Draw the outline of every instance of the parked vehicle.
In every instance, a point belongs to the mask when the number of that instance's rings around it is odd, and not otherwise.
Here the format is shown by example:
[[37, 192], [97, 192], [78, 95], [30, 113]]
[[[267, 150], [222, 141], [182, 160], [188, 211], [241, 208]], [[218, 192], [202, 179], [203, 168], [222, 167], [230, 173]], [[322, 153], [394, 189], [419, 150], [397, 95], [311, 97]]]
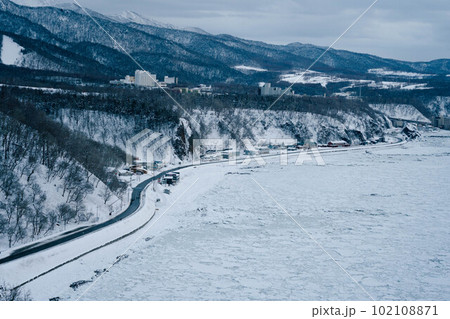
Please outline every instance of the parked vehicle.
[[131, 167], [130, 165], [130, 171], [138, 175], [147, 174], [148, 172], [147, 170], [140, 166], [136, 165], [132, 165]]
[[350, 144], [344, 141], [332, 141], [327, 144], [328, 147], [346, 147], [350, 146]]
[[119, 170], [117, 173], [118, 176], [131, 176], [134, 174], [131, 171], [127, 170], [123, 169], [125, 170]]

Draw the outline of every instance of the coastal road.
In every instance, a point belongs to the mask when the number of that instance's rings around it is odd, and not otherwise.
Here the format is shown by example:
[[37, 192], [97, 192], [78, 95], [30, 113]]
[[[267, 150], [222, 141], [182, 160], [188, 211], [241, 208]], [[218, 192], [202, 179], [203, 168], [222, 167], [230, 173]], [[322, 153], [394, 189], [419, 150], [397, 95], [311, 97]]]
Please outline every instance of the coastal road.
[[83, 226], [63, 233], [56, 237], [51, 238], [47, 240], [41, 241], [27, 245], [12, 251], [9, 255], [3, 258], [0, 258], [0, 264], [6, 263], [32, 254], [37, 253], [56, 246], [78, 238], [99, 230], [118, 222], [136, 212], [140, 206], [141, 202], [141, 194], [148, 184], [158, 179], [166, 174], [166, 173], [176, 171], [186, 167], [193, 166], [191, 165], [184, 166], [162, 172], [142, 182], [135, 187], [132, 192], [130, 203], [126, 210], [111, 219], [101, 223], [90, 226]]
[[[83, 226], [63, 233], [58, 236], [24, 246], [12, 251], [10, 254], [0, 259], [0, 264], [2, 264], [25, 257], [73, 240], [102, 229], [115, 223], [119, 222], [123, 219], [135, 213], [139, 208], [141, 204], [141, 195], [147, 185], [163, 176], [167, 173], [179, 170], [197, 165], [190, 164], [164, 171], [140, 183], [133, 189], [130, 203], [126, 210], [111, 219], [101, 223], [90, 226]], [[320, 153], [339, 152], [353, 150], [360, 150], [391, 146], [398, 146], [407, 142], [405, 141], [401, 141], [391, 144], [376, 145], [370, 146], [341, 148], [337, 149], [325, 149], [319, 150]], [[215, 161], [198, 164], [203, 165], [215, 164], [223, 162], [228, 162], [228, 160], [223, 160], [221, 161]], [[272, 157], [279, 156], [279, 154], [272, 154], [268, 155], [261, 155], [261, 157]], [[288, 152], [292, 155], [300, 152], [300, 151]], [[238, 162], [243, 161], [240, 158]]]

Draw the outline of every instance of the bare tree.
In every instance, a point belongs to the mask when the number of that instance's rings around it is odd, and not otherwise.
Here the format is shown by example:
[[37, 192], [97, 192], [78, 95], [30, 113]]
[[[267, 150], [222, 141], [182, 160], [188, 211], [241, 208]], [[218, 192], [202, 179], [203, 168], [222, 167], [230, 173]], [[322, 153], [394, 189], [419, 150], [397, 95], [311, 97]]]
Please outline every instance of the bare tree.
[[24, 291], [20, 288], [14, 288], [9, 285], [5, 283], [1, 283], [0, 286], [0, 301], [31, 301], [30, 293], [26, 291]]
[[58, 216], [57, 212], [56, 212], [52, 210], [52, 211], [49, 212], [47, 216], [48, 220], [48, 227], [44, 235], [48, 233], [48, 232], [53, 230], [58, 220]]
[[113, 194], [112, 192], [107, 185], [104, 185], [104, 187], [100, 194], [99, 194], [102, 199], [103, 199], [105, 205], [107, 203], [110, 198], [111, 198]]
[[64, 224], [65, 226], [71, 220], [77, 216], [76, 210], [75, 210], [68, 204], [60, 204], [57, 209], [58, 211], [58, 215], [60, 219]]

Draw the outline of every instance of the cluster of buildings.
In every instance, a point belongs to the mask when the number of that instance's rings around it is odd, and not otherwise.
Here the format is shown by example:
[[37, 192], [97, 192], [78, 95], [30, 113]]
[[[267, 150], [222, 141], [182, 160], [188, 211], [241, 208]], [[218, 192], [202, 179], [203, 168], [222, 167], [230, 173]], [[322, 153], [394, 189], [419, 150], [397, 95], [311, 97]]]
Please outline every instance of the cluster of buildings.
[[178, 86], [178, 78], [174, 77], [164, 76], [164, 81], [159, 81], [156, 74], [149, 73], [149, 72], [140, 70], [136, 70], [134, 76], [126, 75], [124, 79], [110, 81], [110, 84], [119, 85], [133, 85], [137, 87], [148, 88], [168, 88], [172, 91], [175, 91], [181, 93], [195, 93], [203, 95], [211, 95], [213, 90], [211, 85], [200, 84], [199, 86], [195, 87], [190, 87]]
[[433, 116], [431, 120], [432, 125], [436, 127], [438, 127], [442, 129], [450, 130], [450, 118], [445, 117], [443, 116], [437, 117]]
[[[209, 86], [202, 84], [196, 87], [190, 87], [178, 86], [178, 78], [174, 77], [164, 76], [164, 81], [159, 81], [156, 74], [153, 74], [146, 71], [136, 70], [134, 76], [126, 75], [124, 79], [110, 81], [110, 84], [117, 85], [133, 85], [137, 87], [148, 88], [166, 88], [181, 93], [195, 93], [203, 95], [209, 95], [213, 94], [213, 89], [210, 84]], [[285, 89], [278, 87], [272, 87], [270, 83], [260, 83], [258, 91], [259, 95], [264, 96], [282, 96], [280, 95], [294, 96], [295, 92], [291, 88]]]
[[159, 87], [166, 87], [169, 85], [178, 85], [178, 78], [174, 77], [165, 76], [163, 81], [157, 81], [157, 75], [144, 71], [140, 70], [136, 70], [134, 76], [126, 75], [124, 79], [110, 81], [110, 84], [123, 84], [134, 85], [140, 87], [156, 88]]
[[166, 174], [165, 174], [162, 178], [158, 179], [158, 182], [163, 185], [173, 185], [177, 184], [180, 179], [180, 172], [170, 172]]
[[284, 91], [287, 91], [283, 94], [285, 95], [295, 95], [295, 93], [291, 88], [285, 89], [283, 89], [279, 87], [273, 87], [272, 88], [271, 83], [260, 83], [258, 90], [259, 95], [264, 96], [278, 96], [282, 95]]

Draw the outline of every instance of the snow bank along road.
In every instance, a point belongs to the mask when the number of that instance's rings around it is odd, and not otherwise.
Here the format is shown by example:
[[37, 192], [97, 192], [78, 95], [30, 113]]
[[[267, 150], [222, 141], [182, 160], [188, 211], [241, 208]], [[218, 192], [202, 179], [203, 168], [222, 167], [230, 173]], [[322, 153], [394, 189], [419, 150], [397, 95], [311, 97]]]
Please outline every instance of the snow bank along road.
[[[12, 251], [9, 255], [0, 259], [0, 265], [13, 261], [20, 261], [22, 266], [33, 264], [31, 273], [27, 273], [27, 277], [22, 277], [14, 279], [14, 284], [21, 286], [51, 271], [77, 259], [91, 252], [113, 243], [133, 233], [144, 226], [151, 220], [154, 215], [154, 206], [151, 210], [151, 215], [141, 214], [135, 214], [144, 204], [141, 195], [145, 192], [146, 188], [151, 182], [156, 180], [168, 172], [170, 172], [194, 166], [195, 165], [191, 164], [168, 170], [150, 178], [139, 184], [133, 189], [130, 204], [125, 211], [113, 218], [105, 222], [90, 226], [85, 226], [60, 234], [59, 236], [50, 238], [46, 240], [24, 246]], [[354, 151], [372, 148], [400, 146], [405, 143], [405, 140], [397, 143], [372, 146], [360, 146], [345, 148], [320, 150], [321, 153]], [[49, 251], [43, 257], [36, 253], [62, 245], [76, 239], [80, 240], [80, 246], [73, 250], [73, 245], [68, 249], [60, 249], [56, 252]], [[115, 228], [109, 228], [107, 234], [95, 238], [86, 235], [102, 230], [108, 226], [115, 226]], [[199, 164], [202, 165], [215, 164], [221, 161], [216, 161]], [[271, 154], [260, 157], [269, 157], [280, 156]], [[37, 260], [46, 261], [37, 266]], [[123, 227], [119, 228], [117, 224], [120, 220]], [[299, 151], [295, 151], [288, 154], [294, 154], [299, 153]], [[238, 162], [243, 161], [240, 158]], [[48, 258], [52, 259], [51, 263]]]
[[0, 259], [0, 264], [6, 263], [47, 249], [67, 242], [109, 226], [131, 215], [137, 211], [141, 204], [141, 194], [150, 183], [168, 173], [185, 167], [180, 167], [180, 168], [168, 170], [150, 178], [139, 184], [133, 189], [130, 203], [128, 207], [125, 211], [113, 218], [104, 222], [90, 226], [84, 226], [65, 232], [54, 238], [29, 244], [13, 251], [7, 256]]

